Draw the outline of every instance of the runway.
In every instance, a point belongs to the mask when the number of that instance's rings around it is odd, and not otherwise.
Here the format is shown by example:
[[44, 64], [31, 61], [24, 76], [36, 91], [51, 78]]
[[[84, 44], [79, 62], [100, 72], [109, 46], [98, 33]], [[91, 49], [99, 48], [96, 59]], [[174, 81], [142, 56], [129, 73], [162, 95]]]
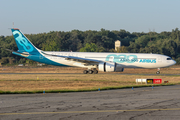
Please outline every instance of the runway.
[[146, 119], [160, 119], [167, 120], [171, 119], [178, 120], [180, 116], [179, 112], [180, 110], [180, 85], [173, 86], [168, 86], [154, 87], [152, 90], [152, 87], [137, 88], [131, 89], [107, 90], [108, 91], [83, 92], [65, 93], [61, 93], [51, 94], [53, 93], [45, 94], [20, 94], [0, 95], [0, 120], [13, 120], [11, 119], [20, 120], [24, 120], [28, 119], [37, 120], [41, 119], [46, 120], [51, 120], [49, 119], [58, 120], [85, 120], [83, 119], [90, 120], [118, 120], [122, 119], [124, 120], [129, 119], [127, 120]]
[[[97, 73], [100, 74], [108, 74], [115, 75], [113, 74], [118, 75], [144, 75], [157, 76], [180, 76], [180, 74], [136, 74], [128, 73], [130, 74], [126, 73]], [[63, 75], [70, 74], [78, 74], [82, 75], [84, 73], [0, 73], [0, 75], [14, 74], [23, 74], [21, 75], [26, 74], [53, 74], [51, 75], [56, 74], [63, 74], [61, 75], [65, 74]]]

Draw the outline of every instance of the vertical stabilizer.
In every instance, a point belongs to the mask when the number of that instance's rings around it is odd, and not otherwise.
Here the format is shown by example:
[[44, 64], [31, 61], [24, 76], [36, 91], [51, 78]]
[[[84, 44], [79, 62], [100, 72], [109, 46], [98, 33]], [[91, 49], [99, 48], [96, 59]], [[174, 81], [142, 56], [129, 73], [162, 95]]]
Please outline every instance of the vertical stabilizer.
[[19, 50], [18, 52], [29, 52], [27, 53], [34, 54], [39, 53], [37, 48], [27, 39], [29, 38], [25, 38], [27, 37], [18, 29], [14, 28], [12, 29], [11, 29], [15, 40]]

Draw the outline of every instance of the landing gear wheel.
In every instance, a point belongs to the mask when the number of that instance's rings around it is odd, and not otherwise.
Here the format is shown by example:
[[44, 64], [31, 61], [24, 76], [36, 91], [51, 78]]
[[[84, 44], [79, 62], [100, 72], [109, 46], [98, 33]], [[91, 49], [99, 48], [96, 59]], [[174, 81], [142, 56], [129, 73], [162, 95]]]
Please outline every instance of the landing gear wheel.
[[88, 71], [90, 75], [91, 74], [94, 72], [91, 70]]
[[98, 72], [98, 70], [94, 70], [94, 72], [92, 73], [97, 74]]
[[84, 70], [83, 73], [86, 74], [89, 72], [86, 70]]
[[156, 74], [160, 74], [160, 71], [157, 71]]

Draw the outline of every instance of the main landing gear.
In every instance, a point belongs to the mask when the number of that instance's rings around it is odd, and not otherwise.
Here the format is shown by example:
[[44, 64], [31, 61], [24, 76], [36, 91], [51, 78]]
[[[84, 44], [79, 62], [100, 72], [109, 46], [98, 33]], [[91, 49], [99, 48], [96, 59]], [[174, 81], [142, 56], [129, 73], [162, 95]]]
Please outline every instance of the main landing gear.
[[160, 68], [157, 68], [157, 70], [156, 74], [160, 74]]
[[89, 73], [90, 74], [94, 74], [92, 73], [97, 74], [98, 74], [98, 70], [94, 69], [95, 70], [84, 70], [83, 73], [85, 74]]

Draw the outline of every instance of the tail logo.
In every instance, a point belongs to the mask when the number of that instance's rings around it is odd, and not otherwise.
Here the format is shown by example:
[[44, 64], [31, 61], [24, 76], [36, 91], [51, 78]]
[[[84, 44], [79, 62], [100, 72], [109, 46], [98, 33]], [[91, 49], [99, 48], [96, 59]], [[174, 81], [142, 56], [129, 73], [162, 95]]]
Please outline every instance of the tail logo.
[[33, 46], [29, 43], [27, 39], [23, 37], [21, 33], [17, 31], [14, 31], [13, 33], [14, 37], [17, 33], [18, 35], [15, 39], [25, 50], [27, 52], [32, 52], [34, 50]]

